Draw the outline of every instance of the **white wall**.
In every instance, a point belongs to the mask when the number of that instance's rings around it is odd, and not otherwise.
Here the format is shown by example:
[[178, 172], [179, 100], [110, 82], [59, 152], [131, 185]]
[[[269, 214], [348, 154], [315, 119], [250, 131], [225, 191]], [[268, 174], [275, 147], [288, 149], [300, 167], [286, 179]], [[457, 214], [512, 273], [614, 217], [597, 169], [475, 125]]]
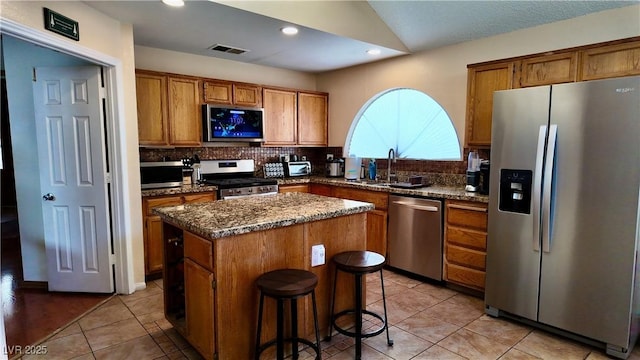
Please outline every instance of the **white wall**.
[[135, 46], [135, 68], [218, 79], [254, 83], [265, 85], [277, 86], [308, 90], [316, 90], [316, 76], [301, 72], [245, 63], [210, 57], [165, 50], [141, 46]]
[[[116, 104], [125, 118], [118, 119], [122, 125], [116, 130], [118, 139], [122, 152], [119, 156], [123, 166], [119, 170], [129, 181], [124, 184], [121, 190], [125, 197], [127, 213], [122, 215], [125, 222], [124, 229], [129, 254], [133, 259], [133, 282], [144, 285], [144, 268], [142, 220], [141, 207], [141, 199], [139, 175], [139, 162], [134, 64], [133, 39], [133, 32], [131, 24], [123, 24], [77, 1], [2, 1], [0, 16], [35, 31], [47, 32], [43, 29], [43, 7], [47, 7], [77, 21], [80, 29], [80, 38], [78, 42], [61, 37], [61, 42], [69, 42], [69, 47], [78, 46], [121, 61], [121, 98], [123, 102]], [[46, 281], [46, 274], [41, 273], [26, 280]]]
[[40, 188], [40, 181], [33, 96], [32, 68], [37, 67], [51, 67], [88, 65], [85, 61], [47, 49], [4, 35], [2, 39], [5, 64], [12, 144], [18, 213], [18, 219], [20, 227], [20, 238], [23, 263], [23, 273], [25, 281], [47, 281], [47, 264], [45, 252], [43, 220], [41, 211], [42, 203]]
[[417, 89], [426, 93], [435, 99], [448, 113], [454, 124], [462, 145], [464, 143], [467, 82], [467, 64], [482, 62], [590, 44], [640, 35], [640, 5], [634, 5], [509, 33], [380, 62], [321, 74], [318, 77], [318, 90], [329, 92], [329, 146], [344, 146], [346, 136], [353, 120], [359, 110], [372, 96], [386, 89], [398, 87], [408, 87]]

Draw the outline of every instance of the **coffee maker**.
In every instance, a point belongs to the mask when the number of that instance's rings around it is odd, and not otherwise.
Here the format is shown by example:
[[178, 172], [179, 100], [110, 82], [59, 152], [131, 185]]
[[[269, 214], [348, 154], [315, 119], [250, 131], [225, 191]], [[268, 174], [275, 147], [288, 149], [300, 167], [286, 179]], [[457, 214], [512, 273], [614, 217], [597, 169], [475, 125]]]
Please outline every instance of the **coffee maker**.
[[468, 157], [468, 165], [466, 175], [466, 184], [465, 191], [476, 192], [480, 190], [480, 159], [478, 153], [474, 151], [470, 151]]

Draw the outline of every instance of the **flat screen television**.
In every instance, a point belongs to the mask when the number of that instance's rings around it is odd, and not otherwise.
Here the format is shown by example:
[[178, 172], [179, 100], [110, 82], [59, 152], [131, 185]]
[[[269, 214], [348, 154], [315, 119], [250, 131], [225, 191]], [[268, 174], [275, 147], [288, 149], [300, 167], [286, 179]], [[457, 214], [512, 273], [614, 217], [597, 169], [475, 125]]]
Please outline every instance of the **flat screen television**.
[[203, 117], [203, 139], [205, 142], [226, 141], [259, 142], [263, 142], [264, 131], [263, 108], [255, 108], [229, 107], [209, 104], [202, 105]]

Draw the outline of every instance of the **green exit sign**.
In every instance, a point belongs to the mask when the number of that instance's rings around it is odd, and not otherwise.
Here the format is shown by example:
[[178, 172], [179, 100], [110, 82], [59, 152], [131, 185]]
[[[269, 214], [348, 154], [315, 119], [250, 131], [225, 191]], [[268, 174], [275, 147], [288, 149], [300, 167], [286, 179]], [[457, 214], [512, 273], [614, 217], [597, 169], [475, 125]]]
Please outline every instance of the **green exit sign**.
[[44, 8], [44, 19], [45, 29], [49, 30], [79, 42], [79, 26], [77, 21], [73, 20], [47, 8]]

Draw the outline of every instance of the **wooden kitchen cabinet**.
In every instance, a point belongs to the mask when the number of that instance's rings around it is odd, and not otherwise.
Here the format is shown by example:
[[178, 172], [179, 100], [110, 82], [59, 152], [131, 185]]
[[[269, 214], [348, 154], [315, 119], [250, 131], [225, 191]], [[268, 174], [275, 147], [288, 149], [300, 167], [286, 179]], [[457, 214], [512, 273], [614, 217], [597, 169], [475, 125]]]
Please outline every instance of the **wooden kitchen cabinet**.
[[278, 190], [280, 193], [293, 192], [303, 192], [308, 193], [310, 189], [310, 187], [308, 183], [304, 184], [297, 184], [279, 185]]
[[541, 54], [534, 54], [484, 63], [468, 65], [466, 131], [466, 147], [490, 147], [493, 98], [493, 92], [499, 90], [610, 78], [627, 76], [640, 75], [640, 37], [633, 37], [609, 42], [553, 51]]
[[323, 146], [327, 146], [328, 142], [328, 94], [322, 93], [298, 92], [298, 145]]
[[169, 135], [170, 144], [178, 146], [200, 146], [202, 137], [202, 128], [201, 111], [199, 97], [199, 81], [195, 79], [172, 77], [168, 77], [169, 97], [168, 103], [169, 109], [169, 124], [170, 128]]
[[273, 145], [328, 146], [328, 94], [324, 93], [299, 91], [289, 89], [263, 88], [263, 104], [265, 115], [265, 145]]
[[171, 206], [175, 206], [187, 203], [193, 203], [211, 201], [217, 200], [215, 192], [202, 192], [204, 193], [189, 194], [168, 196], [144, 197], [142, 202], [143, 206], [143, 222], [144, 226], [143, 233], [144, 254], [145, 266], [145, 275], [151, 277], [157, 276], [161, 274], [163, 267], [163, 263], [162, 222], [159, 216], [153, 214], [152, 209], [156, 207]]
[[522, 60], [516, 63], [517, 73], [514, 88], [537, 86], [561, 83], [574, 82], [577, 80], [578, 51], [573, 51], [564, 53], [533, 57]]
[[264, 139], [264, 145], [274, 145], [278, 146], [287, 145], [297, 145], [297, 91], [271, 88], [263, 88], [264, 126], [265, 130]]
[[640, 75], [640, 39], [630, 42], [597, 47], [581, 51], [581, 65], [580, 80], [592, 80], [625, 76]]
[[168, 133], [167, 95], [167, 81], [166, 76], [136, 72], [136, 84], [139, 145], [161, 146], [165, 146], [169, 144]]
[[388, 194], [384, 192], [369, 191], [344, 187], [334, 187], [331, 196], [340, 198], [361, 201], [375, 204], [375, 210], [367, 212], [367, 250], [376, 252], [386, 257], [387, 255], [387, 236], [388, 214]]
[[449, 200], [445, 201], [444, 262], [443, 276], [446, 281], [478, 291], [484, 291], [485, 282], [486, 260], [487, 225], [488, 221], [487, 204], [467, 201]]
[[311, 183], [310, 186], [310, 193], [315, 194], [332, 197], [333, 195], [333, 186], [323, 184]]
[[202, 124], [200, 112], [199, 89], [199, 81], [195, 78], [172, 76], [160, 73], [140, 71], [136, 71], [136, 85], [139, 138], [139, 145], [148, 146], [197, 146], [201, 145], [202, 129]]
[[513, 84], [514, 62], [506, 62], [468, 68], [467, 114], [466, 121], [466, 140], [467, 146], [478, 147], [488, 147], [491, 143], [491, 132], [493, 101], [493, 91], [511, 89]]
[[[214, 359], [214, 355], [215, 351], [214, 347], [216, 339], [214, 312], [215, 296], [214, 285], [214, 274], [194, 261], [187, 257], [184, 261], [184, 280], [185, 302], [186, 335], [187, 340], [207, 359]], [[184, 233], [186, 238], [188, 233]]]
[[205, 80], [203, 83], [203, 98], [205, 103], [214, 103], [226, 105], [234, 105], [244, 107], [262, 107], [262, 89], [260, 85], [219, 80]]

